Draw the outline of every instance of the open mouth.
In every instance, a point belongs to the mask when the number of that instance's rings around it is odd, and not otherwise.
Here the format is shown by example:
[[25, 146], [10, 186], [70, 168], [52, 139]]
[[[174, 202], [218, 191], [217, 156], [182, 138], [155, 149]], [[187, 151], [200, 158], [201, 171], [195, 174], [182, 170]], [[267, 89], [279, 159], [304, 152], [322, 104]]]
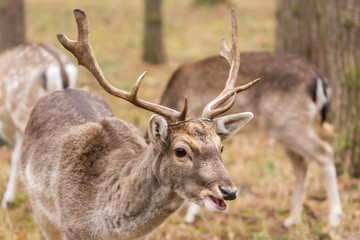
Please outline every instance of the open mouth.
[[227, 205], [224, 200], [220, 199], [217, 198], [211, 195], [207, 195], [205, 199], [204, 200], [204, 204], [205, 208], [209, 210], [209, 211], [216, 212], [222, 212], [226, 210], [227, 209]]

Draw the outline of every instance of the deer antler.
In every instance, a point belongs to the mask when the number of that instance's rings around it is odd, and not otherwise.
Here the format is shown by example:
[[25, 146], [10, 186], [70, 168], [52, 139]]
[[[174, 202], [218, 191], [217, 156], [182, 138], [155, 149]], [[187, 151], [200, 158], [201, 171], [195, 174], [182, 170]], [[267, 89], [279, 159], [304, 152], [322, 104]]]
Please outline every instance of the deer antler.
[[105, 90], [112, 95], [123, 99], [139, 107], [150, 111], [160, 115], [166, 118], [172, 122], [181, 121], [185, 120], [188, 106], [187, 103], [187, 97], [185, 96], [183, 111], [179, 112], [161, 105], [151, 103], [137, 98], [137, 94], [142, 80], [147, 72], [142, 73], [138, 78], [131, 92], [124, 91], [115, 87], [107, 80], [99, 66], [93, 52], [89, 37], [89, 23], [85, 13], [79, 9], [75, 9], [74, 13], [78, 28], [78, 41], [71, 41], [65, 34], [58, 34], [57, 36], [60, 43], [77, 58], [78, 64], [83, 66], [88, 69], [97, 80], [104, 90]]
[[[240, 65], [240, 54], [238, 46], [237, 35], [237, 22], [235, 10], [234, 8], [231, 8], [232, 16], [232, 46], [231, 50], [227, 47], [226, 42], [224, 37], [221, 41], [220, 55], [227, 59], [230, 65], [230, 70], [227, 82], [224, 89], [217, 97], [207, 104], [202, 113], [202, 118], [206, 118], [211, 119], [225, 112], [232, 107], [235, 101], [235, 96], [236, 94], [249, 88], [256, 84], [260, 79], [254, 80], [246, 85], [235, 87], [235, 83], [237, 78]], [[217, 108], [224, 103], [229, 100], [230, 98], [230, 102], [223, 107]]]

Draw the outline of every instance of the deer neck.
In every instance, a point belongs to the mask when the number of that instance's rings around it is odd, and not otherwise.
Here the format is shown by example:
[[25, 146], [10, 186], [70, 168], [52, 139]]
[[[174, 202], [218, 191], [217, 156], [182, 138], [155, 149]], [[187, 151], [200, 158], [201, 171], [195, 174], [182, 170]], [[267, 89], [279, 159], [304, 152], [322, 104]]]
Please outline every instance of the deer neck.
[[[158, 226], [169, 216], [180, 207], [184, 200], [170, 187], [162, 184], [158, 170], [163, 160], [166, 160], [163, 155], [156, 150], [152, 145], [149, 145], [144, 157], [139, 161], [133, 161], [131, 165], [131, 173], [125, 178], [119, 177], [119, 178], [108, 182], [108, 186], [103, 186], [102, 189], [115, 189], [109, 193], [107, 191], [102, 193], [100, 197], [109, 199], [99, 212], [104, 219], [105, 224], [104, 228], [112, 235], [117, 233], [123, 235], [125, 233], [132, 233], [132, 236], [127, 236], [130, 238], [140, 236], [145, 232], [149, 232]], [[130, 166], [128, 164], [124, 169], [124, 177]], [[107, 214], [103, 214], [105, 211]]]

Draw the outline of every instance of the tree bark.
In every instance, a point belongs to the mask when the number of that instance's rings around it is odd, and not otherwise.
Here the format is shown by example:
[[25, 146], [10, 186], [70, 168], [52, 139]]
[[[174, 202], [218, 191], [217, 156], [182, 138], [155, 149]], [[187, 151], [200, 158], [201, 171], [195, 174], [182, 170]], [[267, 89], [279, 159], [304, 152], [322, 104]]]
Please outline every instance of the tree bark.
[[161, 4], [161, 0], [145, 0], [145, 29], [144, 42], [144, 46], [143, 61], [153, 64], [159, 64], [165, 61], [163, 45], [162, 37], [163, 39], [162, 27]]
[[350, 174], [355, 177], [360, 177], [360, 0], [355, 0], [278, 0], [277, 19], [276, 47], [277, 51], [284, 51], [296, 54], [305, 57], [324, 71], [329, 78], [333, 92], [331, 102], [331, 118], [334, 124], [337, 134], [335, 148], [338, 166], [344, 165], [348, 167]]
[[16, 46], [26, 41], [25, 32], [25, 21], [24, 4], [23, 0], [0, 0], [0, 52], [12, 47]]

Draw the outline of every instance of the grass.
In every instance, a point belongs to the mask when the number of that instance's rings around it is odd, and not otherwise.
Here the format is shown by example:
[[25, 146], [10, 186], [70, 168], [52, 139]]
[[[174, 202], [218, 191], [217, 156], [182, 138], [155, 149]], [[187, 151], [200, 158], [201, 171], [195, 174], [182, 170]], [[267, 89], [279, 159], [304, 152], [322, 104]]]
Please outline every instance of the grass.
[[[360, 182], [345, 175], [339, 177], [339, 185], [345, 216], [341, 225], [336, 231], [327, 227], [327, 201], [313, 200], [325, 197], [320, 168], [315, 164], [310, 165], [309, 182], [303, 217], [303, 225], [288, 230], [282, 229], [282, 221], [288, 216], [294, 180], [291, 167], [281, 149], [262, 133], [240, 133], [225, 144], [224, 161], [232, 180], [239, 187], [240, 195], [237, 200], [230, 203], [229, 211], [222, 215], [209, 213], [203, 210], [195, 223], [191, 225], [185, 224], [183, 220], [186, 209], [182, 208], [173, 215], [159, 228], [152, 233], [150, 240], [173, 239], [213, 240], [218, 239], [276, 239], [280, 240], [295, 239], [358, 239], [360, 235]], [[26, 0], [28, 39], [32, 41], [39, 41], [52, 43], [62, 48], [54, 36], [60, 32], [65, 32], [70, 38], [76, 38], [76, 26], [72, 11], [76, 7], [87, 12], [90, 21], [92, 42], [95, 53], [106, 74], [115, 86], [128, 90], [143, 71], [147, 70], [148, 74], [139, 93], [141, 98], [157, 102], [172, 72], [181, 64], [201, 59], [218, 53], [220, 39], [224, 36], [230, 40], [230, 13], [229, 6], [220, 4], [214, 7], [205, 7], [197, 8], [191, 5], [192, 0], [174, 1], [163, 1], [164, 30], [167, 62], [156, 67], [141, 62], [143, 25], [142, 20], [143, 10], [142, 1], [105, 1], [85, 0], [71, 1]], [[275, 0], [232, 1], [238, 16], [240, 50], [245, 51], [262, 51], [274, 49], [275, 21]], [[17, 192], [15, 208], [7, 211], [0, 210], [0, 240], [25, 240], [42, 239], [40, 231], [34, 222], [30, 204], [22, 183], [20, 182]], [[96, 92], [107, 98], [117, 116], [144, 130], [151, 114], [136, 108], [126, 102], [107, 95], [86, 70], [80, 67], [80, 86], [88, 85], [91, 91]], [[10, 159], [11, 149], [3, 146], [0, 150], [0, 195], [4, 193], [10, 168]]]

